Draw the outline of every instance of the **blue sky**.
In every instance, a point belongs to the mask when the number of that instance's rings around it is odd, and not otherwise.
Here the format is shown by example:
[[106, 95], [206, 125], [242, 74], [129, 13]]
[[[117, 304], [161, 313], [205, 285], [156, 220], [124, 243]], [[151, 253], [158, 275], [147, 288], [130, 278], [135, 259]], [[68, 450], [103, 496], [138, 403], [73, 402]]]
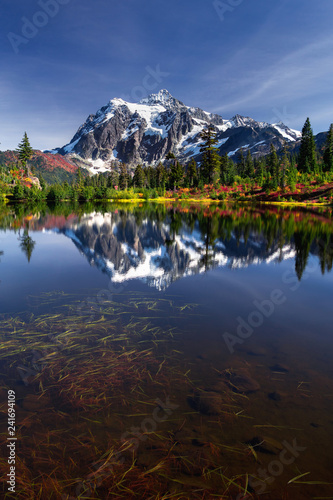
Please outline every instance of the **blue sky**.
[[0, 150], [16, 148], [26, 130], [33, 148], [43, 149], [61, 146], [69, 142], [79, 126], [86, 118], [114, 97], [121, 97], [133, 101], [164, 87], [187, 105], [196, 106], [229, 118], [237, 113], [262, 121], [275, 122], [282, 120], [292, 128], [301, 129], [308, 115], [315, 133], [326, 130], [333, 121], [333, 29], [333, 0], [278, 0], [185, 0], [125, 0], [121, 2], [100, 0], [3, 0], [0, 24]]

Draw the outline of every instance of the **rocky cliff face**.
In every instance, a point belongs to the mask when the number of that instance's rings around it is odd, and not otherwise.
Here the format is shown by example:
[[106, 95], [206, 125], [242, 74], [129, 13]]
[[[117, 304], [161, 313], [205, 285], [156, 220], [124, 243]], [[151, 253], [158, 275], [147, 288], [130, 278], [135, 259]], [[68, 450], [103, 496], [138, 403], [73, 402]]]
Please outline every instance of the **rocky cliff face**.
[[187, 106], [175, 98], [166, 90], [162, 90], [157, 94], [153, 94], [137, 103], [130, 103], [118, 98], [113, 99], [94, 114], [90, 115], [68, 144], [51, 152], [82, 159], [85, 165], [94, 173], [107, 171], [114, 162], [122, 162], [133, 166], [139, 163], [156, 164], [164, 159], [168, 152], [174, 153], [180, 161], [186, 163], [192, 158], [200, 161], [201, 131], [209, 124], [213, 125], [217, 133], [218, 144], [221, 154], [227, 153], [230, 157], [235, 157], [240, 148], [249, 149], [253, 156], [268, 154], [271, 142], [278, 148], [285, 142], [296, 142], [301, 133], [290, 129], [281, 123], [272, 125], [238, 115], [229, 120], [225, 119], [218, 115], [206, 112], [198, 108]]

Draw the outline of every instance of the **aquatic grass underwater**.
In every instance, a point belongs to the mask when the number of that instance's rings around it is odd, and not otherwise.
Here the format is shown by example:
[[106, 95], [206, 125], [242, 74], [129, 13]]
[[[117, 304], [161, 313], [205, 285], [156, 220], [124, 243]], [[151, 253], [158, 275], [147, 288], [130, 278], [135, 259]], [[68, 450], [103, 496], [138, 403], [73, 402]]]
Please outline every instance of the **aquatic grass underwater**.
[[[221, 467], [216, 459], [219, 454], [219, 447], [207, 443], [199, 447], [194, 460], [175, 438], [185, 425], [187, 412], [168, 415], [168, 402], [163, 409], [163, 399], [177, 401], [176, 386], [186, 392], [193, 386], [177, 350], [176, 331], [164, 330], [147, 322], [147, 318], [138, 314], [149, 310], [159, 314], [159, 306], [176, 316], [195, 309], [195, 305], [174, 306], [171, 299], [153, 300], [127, 296], [127, 303], [105, 301], [102, 310], [93, 322], [89, 320], [89, 313], [78, 317], [72, 314], [77, 310], [76, 301], [59, 306], [64, 312], [37, 315], [25, 313], [14, 317], [3, 315], [1, 319], [1, 371], [9, 375], [8, 385], [2, 385], [2, 392], [15, 382], [20, 374], [24, 383], [17, 388], [18, 416], [18, 498], [70, 498], [80, 486], [79, 478], [89, 478], [90, 498], [115, 498], [178, 498], [180, 485], [198, 499], [202, 497], [208, 477], [221, 477]], [[140, 437], [140, 459], [134, 455], [132, 434], [119, 442], [119, 438], [130, 424], [124, 426], [124, 422], [141, 421], [148, 418], [147, 430]], [[102, 471], [112, 462], [112, 457], [120, 453], [125, 462], [108, 467], [101, 482], [101, 469], [91, 470], [92, 464], [106, 456]], [[149, 431], [149, 419], [158, 399], [161, 413], [167, 412], [166, 422], [159, 416], [155, 430]], [[60, 296], [63, 302], [64, 294], [45, 294], [41, 297], [43, 304], [54, 304]], [[6, 478], [7, 466], [6, 459], [1, 458], [2, 480]], [[87, 498], [82, 490], [77, 498]]]
[[[162, 312], [179, 319], [185, 314], [197, 314], [196, 304], [174, 304], [172, 299], [151, 300], [137, 294], [120, 296], [115, 300], [105, 302], [92, 321], [88, 313], [76, 316], [77, 298], [56, 292], [33, 298], [37, 303], [52, 304], [56, 312], [39, 314], [23, 313], [16, 316], [2, 315], [0, 360], [2, 381], [1, 394], [14, 385], [17, 393], [18, 413], [17, 488], [16, 499], [128, 498], [169, 499], [257, 498], [249, 480], [250, 465], [261, 463], [259, 456], [262, 452], [271, 458], [282, 446], [268, 434], [261, 442], [242, 442], [233, 436], [240, 421], [254, 420], [247, 412], [251, 404], [251, 395], [256, 389], [254, 381], [242, 369], [235, 372], [231, 369], [215, 371], [217, 377], [212, 387], [203, 387], [202, 381], [196, 379], [193, 364], [183, 355], [176, 329], [162, 329], [153, 322]], [[1, 457], [0, 467], [4, 498], [11, 498], [4, 485], [8, 468], [6, 457]], [[5, 450], [6, 432], [2, 421], [1, 434], [1, 449]], [[302, 474], [295, 474], [291, 486], [301, 484]], [[149, 323], [143, 314], [152, 311]], [[2, 403], [1, 412], [7, 410]], [[21, 376], [21, 385], [16, 384]]]

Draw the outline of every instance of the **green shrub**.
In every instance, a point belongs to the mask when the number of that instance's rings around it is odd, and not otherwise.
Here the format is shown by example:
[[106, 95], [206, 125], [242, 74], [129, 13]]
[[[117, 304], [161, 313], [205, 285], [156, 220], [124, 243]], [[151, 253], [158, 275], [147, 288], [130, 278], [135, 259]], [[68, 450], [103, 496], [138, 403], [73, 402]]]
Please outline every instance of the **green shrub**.
[[16, 200], [24, 199], [24, 190], [22, 185], [20, 184], [16, 184], [13, 189], [13, 198]]

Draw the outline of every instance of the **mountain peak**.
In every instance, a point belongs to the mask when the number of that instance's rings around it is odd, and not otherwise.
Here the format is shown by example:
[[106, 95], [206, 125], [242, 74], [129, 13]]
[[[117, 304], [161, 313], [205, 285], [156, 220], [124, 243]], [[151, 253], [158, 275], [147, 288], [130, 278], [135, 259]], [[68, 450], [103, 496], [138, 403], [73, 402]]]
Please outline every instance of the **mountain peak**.
[[255, 122], [255, 120], [249, 117], [243, 116], [239, 114], [234, 115], [231, 120], [235, 123], [236, 126], [245, 126], [247, 125]]
[[138, 104], [146, 104], [150, 105], [157, 104], [164, 104], [162, 105], [179, 103], [181, 101], [179, 101], [172, 96], [169, 91], [165, 89], [161, 89], [157, 94], [151, 94], [147, 97], [140, 100]]
[[125, 163], [133, 167], [139, 163], [156, 164], [164, 159], [168, 152], [174, 153], [181, 162], [188, 162], [191, 157], [201, 162], [200, 152], [201, 142], [200, 132], [209, 124], [215, 125], [220, 153], [234, 158], [240, 148], [248, 148], [253, 156], [268, 155], [271, 142], [278, 150], [285, 141], [292, 142], [298, 140], [300, 134], [282, 125], [273, 125], [263, 122], [258, 122], [251, 118], [236, 114], [231, 120], [224, 120], [221, 116], [207, 112], [199, 108], [189, 107], [171, 95], [168, 90], [162, 89], [135, 103], [118, 98], [113, 99], [106, 105], [99, 109], [95, 115], [90, 115], [84, 124], [80, 127], [70, 143], [55, 151], [63, 155], [70, 154], [82, 158], [92, 173], [109, 170], [120, 163]]

